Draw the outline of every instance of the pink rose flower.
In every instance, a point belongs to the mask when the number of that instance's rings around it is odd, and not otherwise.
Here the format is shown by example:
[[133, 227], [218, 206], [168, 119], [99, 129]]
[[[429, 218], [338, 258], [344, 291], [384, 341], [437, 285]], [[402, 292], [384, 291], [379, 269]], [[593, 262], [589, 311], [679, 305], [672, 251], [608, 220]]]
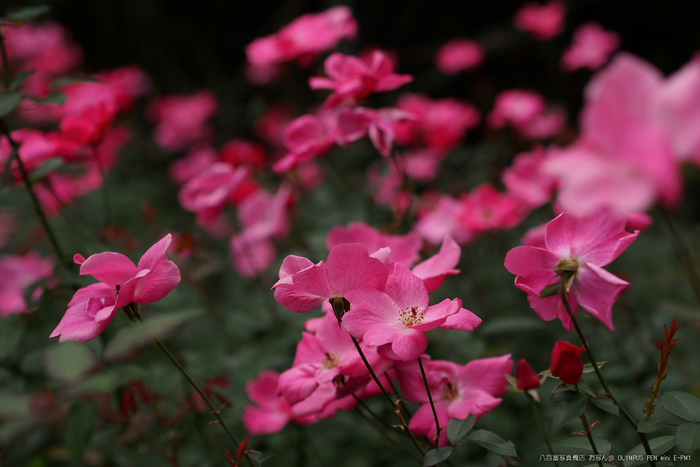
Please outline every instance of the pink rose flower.
[[112, 252], [105, 252], [92, 255], [86, 259], [79, 254], [75, 255], [74, 261], [81, 266], [80, 275], [91, 275], [100, 282], [78, 290], [69, 303], [69, 309], [49, 337], [60, 337], [59, 342], [72, 341], [83, 342], [93, 339], [104, 330], [119, 309], [133, 302], [139, 304], [156, 302], [168, 295], [180, 282], [180, 272], [178, 267], [166, 257], [165, 252], [171, 243], [172, 237], [169, 233], [145, 252], [137, 266], [123, 254]]
[[[449, 361], [434, 360], [424, 364], [429, 386], [440, 426], [446, 428], [452, 418], [465, 419], [472, 413], [478, 418], [497, 407], [502, 401], [497, 397], [504, 394], [507, 390], [508, 383], [504, 375], [512, 373], [513, 363], [509, 355], [474, 360], [462, 366]], [[417, 363], [413, 363], [406, 371], [399, 371], [398, 375], [403, 395], [408, 400], [422, 403], [421, 407], [415, 412], [409, 423], [409, 429], [415, 433], [426, 436], [432, 441], [437, 431], [435, 420], [421, 373]], [[449, 443], [445, 428], [440, 433], [439, 445], [444, 446]]]
[[560, 282], [564, 274], [568, 275], [566, 286], [568, 299], [572, 312], [576, 313], [579, 304], [613, 331], [612, 310], [614, 302], [630, 284], [601, 268], [610, 263], [636, 239], [639, 232], [629, 233], [624, 230], [627, 220], [626, 216], [608, 208], [601, 208], [590, 216], [580, 218], [564, 212], [547, 224], [545, 232], [545, 247], [520, 246], [509, 251], [505, 260], [506, 270], [517, 275], [515, 285], [526, 292], [531, 306], [541, 318], [547, 321], [559, 318], [566, 329], [572, 331], [573, 323], [558, 293], [542, 298], [541, 293], [549, 286]]

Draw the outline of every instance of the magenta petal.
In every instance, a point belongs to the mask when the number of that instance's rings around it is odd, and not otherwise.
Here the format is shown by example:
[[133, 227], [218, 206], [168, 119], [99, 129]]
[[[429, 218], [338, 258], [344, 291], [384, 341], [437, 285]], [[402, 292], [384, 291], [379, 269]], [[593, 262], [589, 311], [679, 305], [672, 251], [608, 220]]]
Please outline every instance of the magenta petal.
[[420, 324], [409, 326], [413, 329], [425, 332], [438, 327], [442, 327], [448, 317], [458, 312], [461, 307], [461, 301], [457, 300], [446, 299], [435, 305], [429, 306], [424, 312], [424, 316], [422, 321]]
[[278, 411], [256, 407], [249, 405], [244, 408], [243, 420], [247, 431], [252, 435], [272, 434], [281, 431], [291, 419], [291, 411]]
[[[437, 432], [434, 415], [430, 404], [423, 404], [416, 412], [411, 419], [409, 423], [409, 429], [415, 433], [425, 435], [428, 439], [432, 440]], [[448, 405], [446, 401], [441, 401], [434, 403], [440, 426], [447, 427], [450, 419], [448, 415]], [[447, 439], [445, 434], [446, 430], [442, 430], [440, 438], [440, 445], [446, 445]]]
[[148, 249], [141, 258], [138, 265], [138, 269], [149, 269], [153, 270], [156, 264], [161, 261], [166, 259], [165, 253], [172, 241], [172, 234], [168, 234]]
[[472, 413], [479, 417], [492, 410], [500, 404], [502, 400], [491, 395], [483, 391], [478, 390], [474, 391], [466, 391], [460, 394], [460, 398], [452, 402], [448, 408], [448, 416], [451, 418], [465, 419]]
[[88, 315], [86, 308], [86, 302], [82, 302], [68, 309], [63, 317], [55, 329], [49, 337], [53, 338], [60, 335], [59, 342], [73, 341], [78, 342], [86, 342], [100, 335], [112, 320], [113, 315], [99, 323], [96, 323], [94, 318]]
[[360, 288], [369, 288], [382, 289], [389, 275], [386, 267], [380, 260], [370, 257], [365, 246], [358, 244], [340, 244], [330, 251], [326, 265], [327, 269], [327, 278], [331, 296], [344, 297], [347, 291]]
[[[394, 301], [385, 293], [375, 289], [356, 289], [347, 292], [346, 297], [351, 304], [351, 310], [343, 316], [342, 325], [349, 333], [357, 338], [364, 338], [365, 333], [372, 328], [385, 325], [394, 324], [403, 326], [400, 321], [400, 310]], [[387, 342], [383, 342], [379, 344], [369, 344], [372, 345], [380, 345]]]
[[113, 252], [105, 252], [92, 255], [82, 263], [80, 270], [80, 275], [91, 275], [99, 281], [112, 285], [118, 285], [124, 283], [136, 274], [137, 268], [129, 258], [122, 254]]
[[310, 396], [317, 388], [318, 384], [315, 380], [315, 369], [310, 365], [302, 365], [290, 369], [284, 372], [280, 375], [278, 388], [280, 393], [290, 405], [300, 402]]
[[576, 289], [576, 294], [580, 305], [606, 325], [610, 330], [614, 331], [612, 319], [612, 307], [622, 293], [630, 284], [623, 280], [603, 269], [593, 264], [586, 264], [587, 270], [581, 270], [577, 277], [575, 285]]
[[461, 249], [457, 243], [448, 234], [444, 239], [440, 250], [437, 254], [418, 264], [412, 270], [413, 274], [422, 279], [428, 292], [432, 292], [441, 286], [446, 276], [458, 274], [460, 271], [454, 268], [459, 262], [461, 255]]
[[571, 249], [573, 256], [581, 262], [589, 262], [601, 266], [605, 266], [614, 260], [633, 241], [637, 238], [638, 234], [629, 234], [624, 230], [626, 225], [628, 216], [617, 212], [609, 208], [600, 208], [591, 215], [580, 219], [576, 225], [575, 233], [572, 239]]
[[459, 369], [458, 384], [460, 391], [472, 391], [479, 390], [495, 396], [503, 395], [507, 389], [507, 381], [504, 375], [512, 373], [513, 363], [510, 353], [499, 357], [493, 357], [476, 360], [469, 362], [466, 366]]
[[320, 305], [325, 300], [331, 297], [326, 272], [326, 266], [322, 261], [319, 264], [309, 267], [298, 272], [293, 275], [284, 277], [273, 286], [275, 289], [274, 296], [277, 301], [292, 311], [297, 312], [306, 312]]
[[[509, 251], [506, 256], [505, 262], [505, 266], [508, 271], [519, 276], [516, 280], [516, 286], [524, 290], [531, 290], [538, 295], [546, 286], [559, 281], [559, 277], [554, 271], [554, 267], [559, 263], [559, 258], [549, 251], [541, 248], [526, 246], [520, 246]], [[528, 289], [522, 288], [524, 284]]]
[[256, 379], [248, 381], [245, 386], [247, 395], [250, 399], [261, 407], [277, 407], [282, 405], [278, 395], [278, 387], [279, 373], [273, 370], [262, 370]]
[[422, 331], [409, 330], [413, 332], [405, 332], [395, 335], [391, 341], [392, 345], [392, 350], [404, 361], [417, 360], [427, 349], [428, 343], [427, 338]]
[[161, 300], [166, 296], [180, 283], [181, 277], [179, 269], [176, 264], [168, 260], [158, 262], [153, 270], [152, 270], [139, 281], [134, 292], [133, 302], [138, 303], [150, 303]]
[[458, 312], [447, 317], [445, 321], [440, 327], [442, 328], [456, 330], [464, 332], [470, 331], [476, 329], [481, 324], [482, 320], [472, 312], [460, 306], [460, 310]]
[[394, 267], [394, 271], [392, 275], [388, 277], [384, 289], [386, 293], [395, 303], [399, 310], [403, 310], [407, 308], [416, 307], [424, 311], [427, 309], [429, 301], [428, 293], [421, 279], [411, 272], [407, 267], [400, 263], [396, 263]]
[[280, 279], [289, 276], [293, 275], [302, 270], [311, 267], [315, 264], [306, 258], [293, 255], [289, 255], [284, 259], [282, 264], [280, 268], [279, 275]]
[[119, 309], [126, 306], [133, 301], [135, 291], [138, 284], [142, 277], [148, 274], [148, 270], [139, 271], [139, 272], [136, 276], [126, 282], [122, 285], [117, 293], [117, 299], [113, 307], [107, 307], [102, 309], [96, 313], [94, 318], [97, 323], [99, 323], [107, 319], [111, 319]]
[[320, 364], [326, 356], [326, 352], [320, 344], [316, 336], [310, 333], [304, 332], [302, 335], [302, 339], [297, 346], [293, 367], [301, 366], [307, 364]]

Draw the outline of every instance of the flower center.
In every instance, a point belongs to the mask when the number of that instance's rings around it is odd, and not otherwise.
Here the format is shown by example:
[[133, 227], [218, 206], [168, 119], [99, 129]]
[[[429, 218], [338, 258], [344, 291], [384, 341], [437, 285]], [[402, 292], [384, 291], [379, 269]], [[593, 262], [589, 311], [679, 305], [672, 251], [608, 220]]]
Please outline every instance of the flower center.
[[400, 319], [403, 324], [407, 326], [416, 325], [422, 323], [424, 316], [424, 311], [417, 307], [407, 307], [402, 311], [400, 313]]
[[444, 387], [442, 392], [443, 394], [443, 398], [451, 401], [455, 399], [459, 396], [459, 389], [457, 385], [451, 382], [448, 382], [445, 387]]
[[579, 267], [579, 265], [576, 259], [571, 258], [569, 259], [561, 260], [554, 269], [555, 273], [561, 276], [564, 282], [567, 294], [570, 291], [577, 274]]
[[327, 369], [331, 369], [335, 368], [340, 364], [341, 360], [340, 356], [326, 352], [326, 357], [322, 362], [323, 366]]

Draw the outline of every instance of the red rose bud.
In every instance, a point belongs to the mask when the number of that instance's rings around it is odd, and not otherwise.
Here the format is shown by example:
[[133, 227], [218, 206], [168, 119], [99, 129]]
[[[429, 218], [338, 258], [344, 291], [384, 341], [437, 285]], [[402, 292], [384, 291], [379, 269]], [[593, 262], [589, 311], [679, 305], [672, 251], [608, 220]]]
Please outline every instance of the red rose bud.
[[558, 341], [553, 350], [551, 358], [551, 374], [565, 382], [571, 384], [576, 384], [579, 380], [583, 372], [583, 364], [581, 356], [585, 349], [564, 341]]
[[524, 359], [520, 359], [518, 363], [517, 372], [517, 388], [520, 390], [525, 391], [538, 388], [541, 384], [539, 377], [528, 362]]

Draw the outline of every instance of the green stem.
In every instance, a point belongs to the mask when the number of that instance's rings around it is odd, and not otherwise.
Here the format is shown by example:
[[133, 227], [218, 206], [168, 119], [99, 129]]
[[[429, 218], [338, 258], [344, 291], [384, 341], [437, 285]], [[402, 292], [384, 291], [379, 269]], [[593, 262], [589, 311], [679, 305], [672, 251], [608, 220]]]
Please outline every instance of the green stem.
[[[153, 338], [155, 343], [178, 369], [207, 405], [217, 420], [219, 424], [233, 441], [238, 449], [240, 442], [237, 438], [225, 423], [219, 413], [219, 409], [217, 409], [205, 395], [196, 383], [184, 368], [162, 343], [157, 338]], [[132, 303], [127, 306], [130, 312], [137, 320], [141, 322], [143, 321], [136, 307]], [[252, 461], [246, 453], [246, 458], [252, 467]], [[130, 316], [128, 312], [126, 316]]]
[[[532, 406], [536, 421], [541, 432], [550, 453], [554, 456], [554, 452], [544, 426], [539, 410], [533, 397], [529, 393], [525, 392], [526, 397], [530, 400]], [[554, 466], [559, 467], [558, 461], [553, 460]]]
[[[634, 419], [617, 400], [610, 389], [597, 365], [597, 361], [594, 357], [590, 348], [577, 322], [574, 314], [571, 309], [568, 299], [565, 286], [565, 282], [562, 278], [560, 282], [559, 291], [562, 301], [586, 352], [593, 368], [602, 386], [611, 399], [619, 409], [623, 416], [633, 428], [639, 437], [646, 453], [652, 459], [652, 452], [648, 442], [644, 433], [637, 432], [638, 424]], [[656, 467], [655, 462], [650, 460], [651, 467]]]
[[15, 158], [17, 162], [25, 187], [29, 194], [37, 214], [57, 256], [62, 263], [67, 264], [71, 264], [66, 258], [50, 225], [38, 199], [34, 193], [29, 174], [19, 154], [20, 145], [12, 137], [3, 120], [0, 118], [0, 129], [6, 136], [13, 149], [10, 159]]
[[438, 447], [439, 438], [441, 430], [441, 428], [438, 417], [435, 407], [430, 389], [425, 370], [420, 357], [419, 356], [418, 361], [419, 365], [422, 375], [426, 390], [429, 400], [434, 417], [436, 425], [436, 434], [434, 438], [434, 443], [435, 447]]
[[[360, 417], [373, 427], [381, 436], [393, 445], [404, 452], [405, 454], [421, 463], [421, 459], [412, 453], [408, 451], [405, 447], [389, 437], [380, 424], [368, 418], [359, 408], [356, 411]], [[387, 423], [380, 418], [359, 398], [354, 393], [352, 395], [361, 407], [369, 413], [376, 419], [383, 424]]]
[[359, 343], [355, 337], [351, 336], [354, 344], [373, 380], [379, 387], [391, 406], [393, 411], [397, 414], [402, 424], [403, 429], [410, 438], [413, 444], [423, 457], [425, 455], [425, 450], [420, 446], [410, 430], [409, 431], [408, 425], [400, 409], [393, 400], [382, 384], [378, 377], [376, 375], [364, 354]]
[[[588, 439], [594, 454], [598, 457], [599, 453], [596, 446], [593, 438], [591, 432], [590, 428], [587, 422], [585, 413], [581, 415], [580, 420], [581, 420], [586, 433]], [[602, 461], [598, 459], [598, 466], [603, 467]]]

